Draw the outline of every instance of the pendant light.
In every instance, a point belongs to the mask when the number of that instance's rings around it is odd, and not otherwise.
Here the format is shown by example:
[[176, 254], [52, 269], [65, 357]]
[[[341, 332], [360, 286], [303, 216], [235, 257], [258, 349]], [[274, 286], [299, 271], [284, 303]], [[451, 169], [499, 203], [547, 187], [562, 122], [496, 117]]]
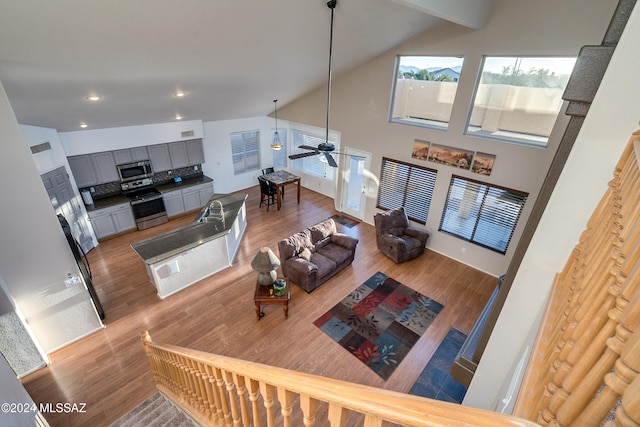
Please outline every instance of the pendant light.
[[326, 122], [325, 143], [327, 147], [334, 144], [329, 142], [329, 125], [330, 109], [331, 97], [332, 75], [332, 59], [333, 41], [334, 19], [334, 10], [337, 4], [337, 0], [331, 0], [327, 2], [327, 7], [331, 9], [330, 30], [329, 52], [328, 69], [327, 93], [326, 112]]
[[272, 150], [280, 150], [283, 146], [278, 133], [277, 118], [277, 100], [274, 100], [275, 110], [275, 132], [273, 136], [273, 140], [271, 146]]

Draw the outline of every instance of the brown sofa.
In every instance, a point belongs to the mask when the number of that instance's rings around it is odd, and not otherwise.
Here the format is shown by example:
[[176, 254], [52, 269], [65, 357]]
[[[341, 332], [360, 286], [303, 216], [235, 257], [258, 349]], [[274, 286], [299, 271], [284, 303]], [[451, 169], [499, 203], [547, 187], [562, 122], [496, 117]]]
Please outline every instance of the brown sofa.
[[330, 218], [282, 240], [278, 243], [278, 247], [283, 274], [306, 291], [310, 292], [353, 262], [358, 239], [342, 233], [338, 233], [333, 219]]
[[374, 217], [374, 221], [376, 229], [376, 238], [378, 249], [387, 256], [397, 263], [401, 263], [409, 260], [421, 255], [424, 251], [429, 235], [426, 231], [415, 227], [411, 227], [404, 208], [402, 207], [378, 213]]

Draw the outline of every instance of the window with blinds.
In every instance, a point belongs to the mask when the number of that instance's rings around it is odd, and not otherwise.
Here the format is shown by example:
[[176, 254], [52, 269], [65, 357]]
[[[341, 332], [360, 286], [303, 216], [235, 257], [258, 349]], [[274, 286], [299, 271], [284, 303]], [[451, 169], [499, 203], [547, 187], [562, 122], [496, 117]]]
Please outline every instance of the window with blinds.
[[528, 194], [520, 191], [494, 186], [488, 184], [454, 175], [451, 180], [446, 203], [439, 230], [456, 236], [468, 241], [504, 254], [509, 244]]
[[[333, 180], [336, 168], [329, 166], [324, 155], [314, 155], [302, 158], [292, 160], [292, 167], [303, 172], [328, 180]], [[302, 145], [316, 147], [321, 143], [325, 143], [325, 138], [316, 136], [299, 130], [291, 130], [292, 142], [292, 154], [308, 153], [309, 150], [298, 148]], [[338, 156], [334, 155], [334, 159], [339, 162]]]
[[245, 132], [241, 132], [231, 133], [232, 160], [234, 169], [234, 175], [236, 175], [250, 171], [259, 169], [260, 162], [259, 153], [259, 131], [249, 131]]
[[409, 219], [425, 225], [427, 218], [437, 174], [436, 170], [431, 169], [391, 159], [385, 157], [382, 161], [379, 190], [377, 204], [377, 208], [387, 210], [399, 207], [404, 207]]

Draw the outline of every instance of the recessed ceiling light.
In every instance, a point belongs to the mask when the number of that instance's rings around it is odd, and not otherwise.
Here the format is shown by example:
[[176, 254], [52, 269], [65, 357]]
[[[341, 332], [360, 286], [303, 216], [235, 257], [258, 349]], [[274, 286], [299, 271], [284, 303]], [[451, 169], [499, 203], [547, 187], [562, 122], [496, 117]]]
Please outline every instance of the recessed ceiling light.
[[185, 96], [185, 92], [181, 91], [177, 91], [175, 94], [176, 97], [183, 97]]
[[95, 102], [101, 100], [102, 98], [101, 96], [93, 94], [86, 97], [87, 100]]
[[83, 128], [85, 128], [89, 126], [85, 123], [80, 123], [80, 127]]
[[177, 120], [181, 120], [183, 117], [181, 115], [177, 114], [176, 113], [175, 119]]

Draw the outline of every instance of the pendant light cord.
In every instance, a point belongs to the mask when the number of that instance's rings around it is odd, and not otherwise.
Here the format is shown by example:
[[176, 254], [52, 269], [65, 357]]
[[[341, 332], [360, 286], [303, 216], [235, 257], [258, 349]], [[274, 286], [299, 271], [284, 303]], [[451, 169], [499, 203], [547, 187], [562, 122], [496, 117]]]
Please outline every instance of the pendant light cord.
[[332, 54], [333, 38], [334, 16], [334, 9], [337, 3], [337, 0], [331, 0], [326, 4], [331, 10], [330, 40], [329, 49], [329, 62], [328, 73], [327, 96], [326, 128], [325, 141], [327, 145], [329, 142], [329, 119], [330, 113], [331, 91], [332, 69]]

